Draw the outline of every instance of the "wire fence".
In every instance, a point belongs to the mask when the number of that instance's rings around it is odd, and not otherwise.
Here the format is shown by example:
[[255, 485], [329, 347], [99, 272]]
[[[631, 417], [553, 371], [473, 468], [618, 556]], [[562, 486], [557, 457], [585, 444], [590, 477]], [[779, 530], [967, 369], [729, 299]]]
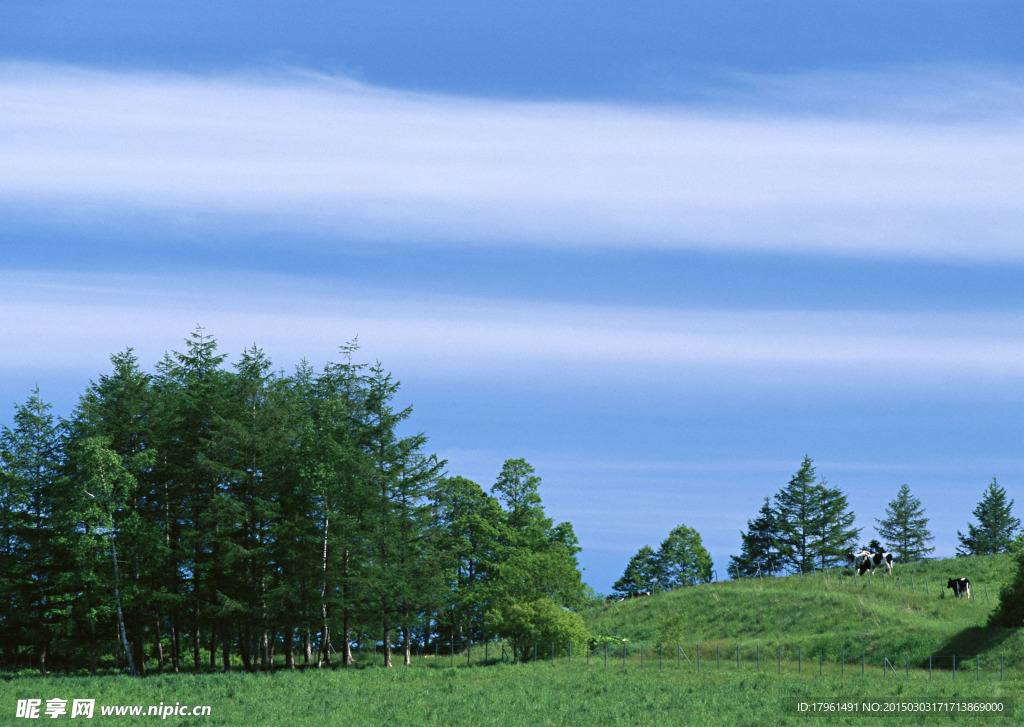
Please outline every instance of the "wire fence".
[[[980, 655], [932, 654], [926, 655], [867, 650], [830, 652], [785, 646], [739, 645], [725, 647], [721, 645], [648, 644], [628, 642], [595, 644], [582, 647], [554, 642], [532, 642], [515, 654], [506, 642], [485, 640], [477, 643], [471, 642], [458, 651], [453, 645], [425, 644], [414, 647], [410, 654], [409, 666], [470, 668], [500, 664], [527, 663], [602, 669], [672, 669], [696, 673], [740, 673], [806, 675], [810, 677], [852, 677], [913, 678], [989, 679], [1002, 681], [1010, 669], [1004, 653]], [[384, 658], [375, 645], [371, 656], [357, 651], [357, 664], [371, 667], [384, 665]], [[403, 664], [404, 653], [396, 650], [392, 652], [393, 663]]]

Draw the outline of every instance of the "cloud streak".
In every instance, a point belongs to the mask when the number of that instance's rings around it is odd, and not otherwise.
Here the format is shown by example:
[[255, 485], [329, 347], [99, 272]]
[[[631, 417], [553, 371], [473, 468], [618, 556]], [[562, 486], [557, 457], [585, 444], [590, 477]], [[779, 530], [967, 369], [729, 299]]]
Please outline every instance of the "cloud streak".
[[347, 286], [342, 280], [320, 288], [313, 282], [281, 276], [165, 277], [35, 274], [7, 272], [0, 296], [0, 335], [5, 341], [0, 364], [10, 368], [49, 368], [65, 358], [53, 352], [74, 351], [75, 364], [104, 368], [108, 353], [135, 346], [143, 362], [153, 362], [201, 322], [233, 356], [256, 342], [278, 362], [329, 361], [339, 345], [358, 335], [365, 354], [417, 379], [466, 377], [492, 381], [729, 381], [746, 386], [786, 383], [837, 387], [917, 387], [950, 381], [999, 383], [1019, 378], [1019, 363], [1024, 357], [1024, 323], [1016, 316], [985, 313], [682, 309], [561, 304], [459, 297], [442, 298]]
[[[339, 240], [416, 240], [462, 244], [506, 244], [723, 249], [954, 259], [1021, 260], [1024, 204], [1017, 191], [1024, 183], [1024, 138], [1019, 133], [1019, 114], [1006, 108], [1006, 84], [979, 83], [974, 116], [949, 118], [938, 112], [863, 117], [742, 107], [632, 107], [608, 104], [497, 101], [400, 92], [364, 86], [342, 79], [296, 75], [212, 77], [99, 71], [58, 66], [0, 64], [0, 203], [16, 209], [75, 209], [88, 218], [115, 218], [126, 210], [187, 215], [216, 225], [279, 224], [292, 229], [326, 231]], [[1002, 89], [990, 102], [998, 111], [988, 115], [985, 89]], [[804, 86], [811, 94], [824, 83], [816, 77]]]

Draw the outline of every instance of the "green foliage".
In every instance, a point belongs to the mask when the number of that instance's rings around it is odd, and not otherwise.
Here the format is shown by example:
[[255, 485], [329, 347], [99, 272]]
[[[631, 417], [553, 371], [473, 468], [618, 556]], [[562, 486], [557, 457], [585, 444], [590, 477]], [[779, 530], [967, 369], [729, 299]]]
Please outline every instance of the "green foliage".
[[771, 502], [771, 498], [766, 497], [756, 519], [747, 521], [748, 532], [741, 532], [741, 553], [737, 556], [731, 556], [728, 571], [730, 577], [735, 578], [773, 575], [781, 571], [783, 567], [782, 554], [780, 548], [781, 528], [777, 512]]
[[529, 661], [532, 657], [535, 644], [539, 645], [539, 654], [550, 655], [550, 646], [554, 648], [556, 654], [566, 653], [570, 647], [578, 653], [582, 652], [588, 641], [589, 634], [579, 613], [566, 609], [550, 598], [540, 598], [533, 601], [521, 602], [507, 602], [490, 613], [488, 619], [494, 630], [499, 632], [508, 640], [517, 661]]
[[495, 498], [460, 477], [442, 481], [444, 463], [426, 450], [426, 435], [408, 433], [413, 408], [396, 405], [400, 385], [381, 365], [355, 364], [356, 342], [340, 347], [341, 360], [316, 371], [303, 362], [290, 375], [278, 370], [256, 345], [244, 351], [230, 370], [213, 337], [197, 327], [181, 351], [166, 353], [151, 376], [142, 372], [131, 349], [111, 357], [112, 371], [90, 384], [69, 422], [58, 421], [37, 394], [15, 411], [14, 426], [0, 429], [0, 602], [0, 668], [46, 667], [97, 672], [125, 660], [145, 670], [269, 669], [272, 653], [283, 654], [286, 667], [354, 662], [353, 643], [382, 643], [387, 661], [396, 645], [408, 656], [414, 643], [443, 640], [458, 644], [482, 638], [485, 614], [545, 598], [577, 611], [593, 602], [593, 593], [583, 584], [576, 557], [580, 547], [571, 525], [546, 518], [538, 490], [540, 479], [524, 459], [508, 459], [494, 485]]
[[694, 529], [684, 525], [679, 525], [670, 532], [668, 536], [661, 544], [655, 558], [659, 586], [668, 589], [711, 582], [713, 562], [709, 552], [704, 548], [700, 534]]
[[623, 575], [613, 586], [613, 591], [622, 595], [632, 596], [642, 592], [656, 589], [658, 581], [658, 563], [655, 551], [649, 545], [645, 545], [629, 560]]
[[887, 505], [886, 518], [876, 519], [878, 534], [882, 537], [897, 560], [902, 563], [908, 563], [920, 560], [935, 551], [934, 547], [928, 547], [927, 543], [934, 539], [927, 527], [928, 521], [920, 500], [912, 495], [908, 486], [904, 483], [899, 489], [896, 498]]
[[980, 555], [1009, 552], [1013, 548], [1015, 534], [1021, 527], [1021, 521], [1012, 515], [1013, 499], [1007, 501], [1005, 489], [999, 486], [994, 476], [992, 481], [986, 490], [982, 499], [972, 513], [978, 521], [978, 525], [968, 524], [968, 533], [965, 535], [958, 530], [957, 535], [960, 545], [957, 549], [957, 555]]
[[779, 542], [780, 558], [784, 566], [794, 572], [808, 572], [816, 568], [829, 567], [842, 564], [861, 531], [853, 526], [855, 516], [848, 508], [846, 497], [839, 488], [829, 488], [823, 478], [818, 481], [812, 459], [806, 455], [803, 462], [786, 487], [775, 496], [776, 510], [780, 533]]
[[1024, 551], [1019, 551], [1013, 557], [1013, 563], [1014, 571], [1009, 581], [1004, 585], [999, 594], [999, 605], [990, 616], [990, 625], [995, 626], [1018, 628], [1024, 626]]

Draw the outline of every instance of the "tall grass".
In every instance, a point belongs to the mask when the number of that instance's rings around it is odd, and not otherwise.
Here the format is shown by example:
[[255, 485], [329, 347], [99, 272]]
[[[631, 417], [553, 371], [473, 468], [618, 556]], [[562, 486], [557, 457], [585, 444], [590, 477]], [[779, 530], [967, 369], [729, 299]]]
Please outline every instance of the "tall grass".
[[[382, 725], [702, 725], [805, 724], [816, 715], [798, 711], [801, 703], [987, 703], [1004, 700], [1002, 714], [931, 714], [925, 723], [960, 721], [967, 717], [975, 724], [1017, 724], [1017, 698], [1024, 684], [1018, 675], [1001, 681], [937, 675], [930, 679], [912, 671], [910, 678], [849, 675], [783, 674], [705, 670], [640, 668], [633, 664], [600, 667], [577, 660], [572, 664], [497, 665], [487, 668], [383, 668], [253, 674], [170, 675], [133, 679], [122, 677], [21, 678], [0, 682], [0, 723], [13, 723], [17, 699], [88, 698], [97, 700], [95, 723], [152, 724], [154, 717], [100, 717], [98, 705], [165, 704], [210, 705], [209, 717], [169, 717], [167, 723], [182, 725]], [[865, 713], [828, 714], [829, 724], [863, 724]], [[871, 716], [872, 725], [906, 724], [911, 721], [905, 713]]]
[[[1000, 586], [1012, 571], [1009, 558], [993, 556], [897, 566], [898, 578], [852, 578], [839, 572], [711, 584], [597, 607], [584, 616], [592, 633], [614, 637], [617, 643], [549, 660], [550, 646], [540, 644], [537, 663], [513, 665], [501, 662], [501, 644], [491, 644], [487, 653], [477, 644], [470, 653], [414, 655], [412, 667], [380, 668], [381, 657], [364, 648], [360, 668], [288, 671], [260, 674], [232, 673], [52, 678], [6, 674], [0, 681], [0, 723], [32, 723], [14, 719], [18, 699], [96, 699], [96, 723], [153, 724], [154, 717], [101, 717], [100, 705], [210, 705], [208, 717], [169, 717], [166, 722], [179, 725], [465, 725], [804, 725], [808, 723], [896, 725], [969, 721], [973, 724], [1019, 724], [1019, 695], [1024, 694], [1024, 637], [1019, 629], [995, 629], [985, 626]], [[950, 711], [866, 715], [861, 711], [817, 713], [799, 711], [799, 704], [936, 704], [986, 703], [1001, 702], [1004, 712], [966, 714]], [[943, 587], [949, 577], [970, 577], [975, 590], [975, 600], [956, 599]], [[950, 661], [934, 660], [929, 671], [928, 655], [958, 655], [955, 674]]]

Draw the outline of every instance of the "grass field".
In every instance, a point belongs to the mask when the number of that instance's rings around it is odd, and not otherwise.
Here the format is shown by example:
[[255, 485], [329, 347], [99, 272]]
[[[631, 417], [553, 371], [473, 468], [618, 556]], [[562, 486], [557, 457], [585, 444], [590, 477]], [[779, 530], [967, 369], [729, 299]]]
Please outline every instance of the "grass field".
[[[550, 660], [540, 644], [537, 664], [500, 664], [500, 646], [491, 644], [486, 665], [480, 645], [469, 654], [448, 655], [416, 657], [413, 668], [371, 668], [372, 654], [363, 653], [364, 668], [297, 672], [155, 675], [144, 678], [6, 676], [0, 683], [0, 723], [33, 723], [15, 718], [18, 700], [39, 699], [41, 720], [48, 700], [94, 699], [98, 723], [142, 724], [163, 721], [160, 716], [103, 716], [103, 706], [210, 706], [209, 716], [169, 715], [165, 721], [180, 725], [405, 724], [422, 725], [794, 725], [818, 722], [833, 724], [1018, 724], [1024, 717], [1019, 700], [1024, 693], [1024, 637], [1019, 629], [990, 629], [984, 624], [1010, 568], [1009, 558], [997, 556], [932, 562], [899, 568], [899, 578], [852, 579], [835, 573], [715, 584], [600, 606], [585, 615], [591, 632], [616, 639], [606, 648], [603, 643], [590, 653]], [[953, 575], [970, 577], [977, 593], [974, 601], [958, 600], [940, 587]], [[951, 711], [978, 705], [1000, 705], [1003, 712]], [[956, 653], [957, 667], [937, 657], [929, 673], [927, 659]], [[883, 652], [894, 666], [883, 672]], [[894, 708], [932, 711], [885, 713]], [[820, 704], [837, 711], [813, 712]], [[880, 711], [867, 715], [864, 704]]]

